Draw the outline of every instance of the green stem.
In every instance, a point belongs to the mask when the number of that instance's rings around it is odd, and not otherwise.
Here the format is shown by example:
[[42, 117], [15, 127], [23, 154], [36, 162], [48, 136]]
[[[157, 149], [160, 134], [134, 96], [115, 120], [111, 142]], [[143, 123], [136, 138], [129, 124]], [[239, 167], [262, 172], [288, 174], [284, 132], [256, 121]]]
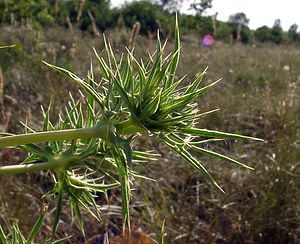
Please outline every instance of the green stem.
[[71, 162], [72, 161], [76, 160], [76, 158], [72, 157], [67, 157], [63, 158], [54, 159], [56, 158], [54, 158], [46, 162], [41, 163], [29, 164], [12, 165], [6, 166], [1, 166], [0, 169], [0, 175], [3, 174], [15, 174], [31, 172], [43, 170], [54, 169], [59, 168], [66, 164]]
[[92, 138], [101, 138], [104, 140], [108, 140], [109, 130], [109, 125], [107, 125], [91, 127], [92, 128], [85, 128], [73, 129], [53, 131], [38, 132], [34, 133], [25, 134], [8, 136], [0, 138], [0, 148], [8, 147], [12, 146], [46, 142], [52, 141], [67, 140], [83, 139]]
[[[100, 138], [106, 141], [110, 140], [110, 134], [111, 132], [109, 123], [107, 123], [102, 125], [89, 128], [70, 129], [64, 130], [51, 131], [47, 131], [25, 134], [16, 135], [1, 137], [0, 140], [0, 148], [11, 147], [11, 146], [31, 144], [34, 143], [40, 143], [52, 141], [70, 140], [81, 139], [96, 138]], [[131, 119], [116, 125], [117, 132], [122, 135], [127, 135], [134, 134], [138, 132], [143, 132], [146, 130], [137, 125]]]
[[[100, 138], [106, 141], [110, 141], [112, 133], [110, 123], [105, 123], [102, 125], [89, 128], [70, 129], [66, 130], [48, 131], [17, 135], [7, 136], [0, 138], [0, 148], [36, 143], [40, 143], [52, 141], [71, 140], [81, 139], [96, 138]], [[67, 163], [75, 159], [73, 158], [61, 158], [57, 159], [53, 158], [47, 162], [31, 164], [25, 164], [4, 166], [0, 166], [0, 174], [16, 174], [36, 171], [43, 170], [54, 169], [58, 168]], [[117, 132], [123, 135], [128, 135], [140, 132], [146, 131], [131, 120], [127, 121], [123, 122], [116, 126]]]

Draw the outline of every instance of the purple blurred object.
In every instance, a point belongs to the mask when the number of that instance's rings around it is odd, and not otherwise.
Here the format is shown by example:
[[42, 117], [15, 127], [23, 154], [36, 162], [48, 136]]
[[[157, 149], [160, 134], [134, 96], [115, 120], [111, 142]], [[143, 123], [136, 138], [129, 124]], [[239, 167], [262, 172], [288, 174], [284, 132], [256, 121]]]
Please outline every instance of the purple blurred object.
[[214, 40], [213, 36], [209, 34], [208, 34], [204, 36], [202, 40], [202, 44], [205, 46], [211, 46], [213, 44]]

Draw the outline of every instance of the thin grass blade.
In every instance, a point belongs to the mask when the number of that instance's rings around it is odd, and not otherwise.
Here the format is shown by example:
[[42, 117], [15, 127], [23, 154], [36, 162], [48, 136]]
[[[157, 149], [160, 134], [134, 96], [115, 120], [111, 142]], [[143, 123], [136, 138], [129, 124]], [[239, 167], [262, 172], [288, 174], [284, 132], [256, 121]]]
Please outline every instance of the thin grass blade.
[[164, 89], [168, 88], [172, 83], [173, 83], [177, 67], [179, 62], [180, 52], [180, 34], [179, 32], [178, 17], [176, 12], [176, 16], [175, 33], [175, 43], [174, 52], [175, 56], [173, 58], [172, 64], [170, 70], [170, 74], [169, 78], [164, 86]]
[[57, 199], [56, 212], [54, 221], [52, 231], [52, 236], [54, 236], [54, 234], [55, 234], [58, 227], [59, 222], [62, 210], [62, 197], [63, 193], [61, 189], [58, 193]]
[[52, 242], [52, 244], [62, 244], [67, 242], [64, 242], [72, 238], [74, 236], [72, 235], [68, 236], [67, 236], [58, 240]]
[[11, 48], [15, 47], [17, 45], [8, 45], [4, 46], [0, 46], [0, 49]]
[[44, 221], [46, 213], [46, 209], [44, 209], [35, 223], [33, 228], [32, 229], [26, 242], [26, 244], [31, 244], [34, 240]]
[[7, 237], [4, 232], [1, 225], [0, 226], [0, 240], [1, 240], [3, 244], [7, 244]]

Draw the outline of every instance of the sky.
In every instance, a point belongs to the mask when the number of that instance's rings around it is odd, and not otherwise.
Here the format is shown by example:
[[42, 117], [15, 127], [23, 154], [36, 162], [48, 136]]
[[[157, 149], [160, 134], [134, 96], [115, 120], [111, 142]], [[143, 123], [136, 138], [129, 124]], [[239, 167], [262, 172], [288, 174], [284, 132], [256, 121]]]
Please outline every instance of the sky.
[[[249, 20], [250, 18], [249, 26], [252, 30], [265, 25], [272, 27], [276, 19], [280, 18], [281, 22], [282, 28], [287, 31], [291, 25], [295, 23], [299, 25], [300, 29], [300, 0], [212, 0], [212, 9], [206, 11], [205, 15], [212, 15], [218, 12], [218, 19], [223, 21], [227, 21], [230, 15], [240, 12], [244, 12]], [[183, 0], [184, 2], [181, 11], [193, 14], [192, 12], [187, 10], [189, 6], [189, 3], [195, 0]], [[123, 0], [111, 0], [112, 5], [115, 6], [121, 5], [126, 2]], [[126, 1], [130, 3], [130, 0]]]

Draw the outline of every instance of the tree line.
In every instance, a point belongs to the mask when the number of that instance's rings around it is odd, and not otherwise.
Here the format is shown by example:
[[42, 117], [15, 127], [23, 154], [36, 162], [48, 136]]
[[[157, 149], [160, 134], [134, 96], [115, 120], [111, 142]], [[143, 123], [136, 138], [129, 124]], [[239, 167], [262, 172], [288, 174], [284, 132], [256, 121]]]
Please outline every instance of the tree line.
[[[148, 1], [134, 1], [118, 8], [111, 8], [109, 0], [71, 0], [67, 1], [59, 0], [21, 0], [17, 1], [13, 0], [3, 0], [0, 4], [0, 20], [1, 24], [7, 24], [20, 25], [29, 24], [35, 28], [42, 28], [50, 26], [59, 25], [69, 27], [76, 24], [81, 30], [88, 31], [98, 34], [110, 28], [120, 27], [124, 26], [130, 28], [138, 21], [140, 24], [140, 33], [144, 35], [150, 36], [159, 29], [163, 37], [173, 36], [173, 28], [175, 19], [174, 2], [167, 0], [161, 0], [155, 3]], [[264, 42], [269, 42], [278, 44], [287, 43], [300, 43], [300, 35], [297, 24], [292, 25], [287, 32], [283, 31], [280, 20], [276, 20], [273, 27], [263, 26], [255, 30], [251, 30], [248, 26], [249, 20], [244, 13], [237, 13], [230, 16], [227, 22], [217, 20], [217, 14], [213, 16], [203, 16], [202, 14], [206, 8], [211, 7], [211, 1], [205, 0], [201, 0], [191, 6], [196, 10], [196, 15], [180, 14], [180, 28], [183, 35], [192, 35], [200, 38], [207, 34], [211, 34], [218, 40], [225, 42], [239, 41], [243, 43]]]

